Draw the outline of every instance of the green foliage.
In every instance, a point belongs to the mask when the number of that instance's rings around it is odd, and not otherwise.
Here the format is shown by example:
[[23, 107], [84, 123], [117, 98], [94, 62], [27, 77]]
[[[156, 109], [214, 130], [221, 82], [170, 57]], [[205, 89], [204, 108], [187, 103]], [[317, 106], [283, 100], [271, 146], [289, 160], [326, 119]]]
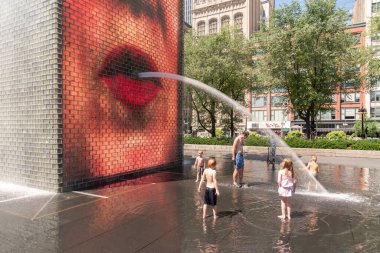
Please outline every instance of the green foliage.
[[219, 138], [223, 137], [224, 135], [224, 133], [222, 129], [218, 128], [216, 130], [216, 137]]
[[[254, 82], [252, 55], [250, 41], [241, 34], [235, 34], [233, 29], [223, 29], [220, 33], [207, 36], [197, 36], [192, 33], [185, 33], [185, 58], [184, 62], [185, 70], [185, 75], [200, 81], [224, 93], [239, 102], [244, 103], [244, 95], [246, 90], [250, 90], [251, 86]], [[205, 93], [191, 88], [191, 95], [193, 108], [197, 115], [197, 121], [203, 129], [209, 132], [212, 136], [216, 136], [215, 130], [216, 128], [217, 115], [223, 115], [230, 120], [223, 121], [228, 129], [233, 133], [235, 129], [234, 123], [236, 120], [236, 116], [231, 109], [228, 109], [216, 99]]]
[[[293, 137], [295, 138], [287, 138], [285, 141], [290, 147], [295, 148], [305, 148], [328, 149], [341, 149], [364, 150], [376, 150], [380, 151], [380, 140], [358, 140], [358, 141], [347, 139], [339, 139], [341, 140], [333, 139], [318, 139], [312, 140], [301, 138]], [[186, 136], [184, 138], [186, 144], [193, 144], [216, 145], [232, 145], [233, 139], [225, 137], [219, 138], [207, 138]], [[245, 142], [245, 146], [259, 146], [268, 147], [268, 138], [261, 136], [257, 134], [251, 134]]]
[[380, 150], [380, 140], [359, 140], [361, 141], [356, 141], [351, 147], [352, 149], [359, 150]]
[[332, 95], [336, 93], [338, 84], [343, 84], [349, 81], [359, 87], [363, 76], [353, 71], [354, 67], [365, 64], [361, 51], [354, 48], [354, 36], [350, 33], [346, 32], [349, 13], [336, 7], [336, 2], [332, 0], [305, 1], [304, 9], [298, 2], [294, 1], [289, 5], [274, 11], [269, 26], [254, 34], [254, 39], [262, 54], [257, 56], [258, 65], [256, 70], [260, 82], [267, 85], [269, 89], [278, 88], [287, 90], [286, 96], [293, 109], [306, 123], [307, 134], [310, 138], [311, 131], [315, 130], [315, 124], [318, 113], [328, 104], [334, 103]]
[[301, 148], [312, 148], [312, 142], [309, 140], [302, 138], [292, 137], [294, 138], [286, 138], [285, 140], [286, 144], [290, 146], [290, 147]]
[[[364, 121], [364, 126], [363, 124], [364, 130], [367, 129], [366, 136], [369, 137], [376, 137], [376, 135], [379, 130], [377, 126], [377, 122], [375, 120], [368, 118], [367, 117]], [[362, 122], [363, 121], [359, 120], [355, 122], [354, 126], [355, 134], [358, 136], [362, 136]]]
[[258, 133], [251, 133], [245, 141], [245, 145], [250, 146], [267, 146], [269, 145], [269, 141], [268, 138], [262, 136], [257, 134]]
[[287, 134], [286, 139], [293, 138], [304, 138], [304, 133], [300, 132], [302, 131], [296, 130], [292, 130], [294, 131], [291, 131]]
[[345, 132], [341, 131], [333, 131], [331, 132], [326, 135], [327, 139], [332, 140], [344, 140], [348, 138], [348, 137]]
[[218, 138], [212, 137], [208, 138], [198, 137], [189, 136], [185, 136], [184, 139], [184, 143], [187, 144], [195, 144], [214, 145], [232, 145], [232, 139], [230, 138], [224, 137]]

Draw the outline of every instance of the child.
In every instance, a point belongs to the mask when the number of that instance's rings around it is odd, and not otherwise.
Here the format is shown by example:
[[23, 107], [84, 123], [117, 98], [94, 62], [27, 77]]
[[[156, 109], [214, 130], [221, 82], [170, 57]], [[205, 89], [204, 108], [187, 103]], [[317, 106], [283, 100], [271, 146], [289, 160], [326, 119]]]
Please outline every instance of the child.
[[197, 155], [194, 165], [195, 169], [196, 167], [197, 173], [197, 177], [195, 182], [198, 182], [199, 180], [202, 176], [204, 171], [205, 163], [203, 157], [203, 151], [199, 150], [198, 153], [198, 157]]
[[319, 166], [317, 162], [317, 156], [312, 154], [311, 159], [307, 165], [307, 167], [306, 167], [311, 173], [315, 178], [317, 175], [320, 171]]
[[[282, 161], [281, 166], [281, 168], [278, 174], [278, 187], [279, 185], [278, 191], [281, 201], [281, 208], [282, 216], [277, 216], [283, 220], [287, 217], [290, 221], [291, 217], [291, 197], [294, 192], [295, 192], [296, 186], [296, 182], [295, 175], [292, 162], [290, 158], [286, 158]], [[287, 211], [287, 215], [286, 217], [286, 213]]]
[[202, 183], [206, 180], [206, 186], [204, 198], [203, 213], [203, 219], [207, 218], [206, 217], [207, 207], [209, 205], [213, 207], [213, 215], [215, 220], [217, 217], [216, 213], [217, 207], [216, 208], [217, 202], [217, 196], [219, 196], [219, 191], [216, 176], [216, 160], [212, 158], [208, 161], [208, 168], [204, 170], [204, 172], [201, 178], [198, 189], [198, 192], [200, 192]]
[[[312, 154], [311, 159], [307, 165], [307, 167], [306, 167], [315, 178], [316, 178], [318, 174], [320, 171], [319, 166], [317, 162], [317, 156]], [[309, 179], [308, 186], [308, 190], [310, 191], [312, 182]], [[315, 187], [315, 189], [318, 190], [318, 185], [316, 182]]]

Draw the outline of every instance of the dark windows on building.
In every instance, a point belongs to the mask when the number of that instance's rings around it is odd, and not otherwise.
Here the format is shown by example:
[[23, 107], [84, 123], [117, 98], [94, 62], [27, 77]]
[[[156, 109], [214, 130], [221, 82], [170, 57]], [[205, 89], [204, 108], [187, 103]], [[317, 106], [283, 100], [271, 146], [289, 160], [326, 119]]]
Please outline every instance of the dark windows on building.
[[209, 34], [216, 34], [218, 31], [218, 26], [217, 28], [218, 23], [217, 19], [211, 19], [209, 22]]
[[205, 23], [204, 21], [200, 21], [199, 23], [198, 21], [197, 28], [197, 35], [205, 35]]
[[222, 28], [227, 27], [230, 25], [230, 17], [228, 16], [223, 16], [221, 20], [221, 26]]
[[263, 107], [267, 106], [267, 97], [256, 97], [252, 98], [252, 107]]
[[370, 116], [371, 118], [375, 118], [379, 119], [380, 117], [380, 107], [375, 107], [377, 108], [371, 108], [370, 111]]
[[287, 101], [285, 96], [272, 96], [271, 99], [271, 106], [278, 107], [285, 106], [287, 105]]
[[335, 109], [330, 109], [328, 110], [324, 110], [319, 113], [319, 119], [322, 120], [335, 120], [336, 118], [336, 113]]
[[373, 102], [380, 102], [380, 91], [371, 91], [370, 96], [370, 101]]
[[288, 119], [287, 111], [285, 110], [271, 110], [271, 121], [287, 121]]
[[252, 120], [256, 122], [268, 121], [267, 120], [267, 111], [265, 110], [254, 110], [256, 111], [252, 111]]
[[359, 119], [358, 109], [360, 108], [341, 108], [341, 119], [344, 120], [350, 119], [354, 120], [355, 119]]
[[341, 96], [341, 103], [359, 103], [360, 101], [360, 93], [358, 92], [353, 92], [349, 93], [342, 93]]
[[239, 32], [243, 32], [243, 14], [241, 13], [237, 13], [236, 15], [235, 13], [234, 20], [234, 24], [236, 28]]

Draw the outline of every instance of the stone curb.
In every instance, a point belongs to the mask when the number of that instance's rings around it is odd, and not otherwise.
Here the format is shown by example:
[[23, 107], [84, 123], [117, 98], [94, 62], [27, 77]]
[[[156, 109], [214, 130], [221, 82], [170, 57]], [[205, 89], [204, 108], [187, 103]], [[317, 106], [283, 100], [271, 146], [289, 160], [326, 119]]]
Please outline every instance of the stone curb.
[[[291, 148], [297, 155], [305, 156], [318, 155], [316, 156], [339, 157], [366, 158], [376, 158], [380, 159], [380, 151], [353, 150], [331, 149], [316, 149], [306, 148], [308, 149], [300, 148]], [[184, 144], [184, 152], [189, 153], [194, 152], [194, 156], [198, 150], [201, 150], [209, 152], [213, 152], [231, 154], [231, 146], [225, 145], [212, 145], [190, 144]], [[244, 151], [252, 154], [267, 154], [267, 147], [245, 146]], [[282, 148], [278, 146], [278, 151], [281, 152]]]

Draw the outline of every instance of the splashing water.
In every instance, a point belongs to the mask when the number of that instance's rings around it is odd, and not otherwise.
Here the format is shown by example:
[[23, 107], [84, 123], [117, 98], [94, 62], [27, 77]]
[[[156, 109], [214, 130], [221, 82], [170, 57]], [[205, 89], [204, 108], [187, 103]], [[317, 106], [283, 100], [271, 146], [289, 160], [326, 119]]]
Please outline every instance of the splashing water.
[[[319, 193], [324, 194], [328, 193], [327, 191], [320, 183], [306, 168], [303, 162], [285, 142], [275, 133], [269, 129], [263, 131], [268, 137], [275, 141], [277, 147], [283, 152], [284, 156], [290, 156], [294, 164], [293, 165], [296, 172], [297, 179], [297, 187], [307, 188], [312, 184], [313, 191]], [[204, 91], [211, 95], [217, 99], [225, 103], [233, 109], [244, 115], [251, 117], [251, 114], [248, 109], [218, 90], [207, 85], [199, 81], [190, 78], [175, 74], [170, 73], [156, 72], [143, 72], [138, 74], [138, 78], [164, 78], [173, 79], [184, 83], [192, 86], [193, 87]]]

